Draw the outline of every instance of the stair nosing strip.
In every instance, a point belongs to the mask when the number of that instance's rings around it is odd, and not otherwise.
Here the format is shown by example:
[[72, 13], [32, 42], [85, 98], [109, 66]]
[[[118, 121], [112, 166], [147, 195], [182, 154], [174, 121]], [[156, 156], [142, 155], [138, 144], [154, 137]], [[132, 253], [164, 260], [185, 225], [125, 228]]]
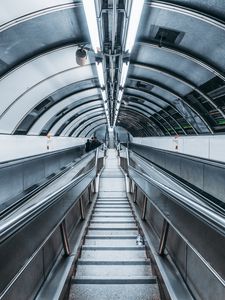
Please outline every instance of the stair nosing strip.
[[77, 262], [78, 265], [122, 265], [146, 265], [151, 266], [150, 260], [138, 260], [120, 261], [115, 261], [93, 260], [95, 261], [91, 260], [79, 259]]
[[123, 235], [125, 236], [121, 235], [87, 235], [86, 234], [85, 239], [117, 239], [115, 240], [119, 239], [118, 240], [122, 239], [126, 240], [124, 239], [136, 239], [137, 237], [137, 235]]
[[82, 250], [90, 251], [94, 250], [107, 251], [137, 251], [141, 251], [145, 250], [145, 246], [127, 246], [119, 246], [115, 247], [111, 246], [87, 246], [83, 245], [82, 248]]
[[112, 278], [107, 279], [103, 278], [102, 279], [96, 278], [97, 279], [91, 278], [93, 279], [88, 278], [84, 278], [80, 277], [82, 278], [73, 278], [71, 282], [73, 284], [152, 284], [150, 285], [158, 283], [157, 282], [156, 278], [152, 277], [152, 278], [121, 278], [115, 279], [117, 278], [112, 279]]

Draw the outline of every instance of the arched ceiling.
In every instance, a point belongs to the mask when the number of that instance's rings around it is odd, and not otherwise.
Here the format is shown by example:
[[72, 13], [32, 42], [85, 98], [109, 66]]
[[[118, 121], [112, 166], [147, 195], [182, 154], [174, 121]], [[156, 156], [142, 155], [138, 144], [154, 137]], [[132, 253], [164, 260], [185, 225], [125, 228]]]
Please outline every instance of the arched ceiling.
[[[90, 136], [97, 129], [107, 124], [104, 106], [107, 102], [111, 126], [116, 119], [116, 125], [124, 127], [134, 136], [147, 136], [217, 134], [225, 131], [225, 1], [217, 0], [191, 0], [145, 1], [134, 45], [131, 54], [126, 53], [124, 47], [132, 4], [132, 0], [95, 0], [102, 48], [101, 52], [104, 62], [105, 89], [107, 96], [106, 103], [102, 98], [102, 93], [95, 64], [96, 56], [93, 51], [88, 51], [88, 58], [85, 65], [81, 66], [76, 63], [76, 50], [82, 46], [91, 47], [90, 37], [82, 1], [50, 0], [46, 1], [34, 0], [1, 0], [0, 5], [0, 133], [5, 134], [43, 135], [47, 134], [65, 136]], [[130, 63], [117, 118], [118, 93], [121, 89], [119, 82], [122, 64], [125, 59]]]

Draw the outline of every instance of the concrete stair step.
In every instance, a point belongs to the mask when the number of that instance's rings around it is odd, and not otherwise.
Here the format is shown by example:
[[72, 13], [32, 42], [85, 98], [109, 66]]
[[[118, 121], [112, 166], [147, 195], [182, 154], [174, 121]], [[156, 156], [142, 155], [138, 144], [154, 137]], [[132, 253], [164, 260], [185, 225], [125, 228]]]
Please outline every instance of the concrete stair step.
[[111, 205], [103, 204], [96, 204], [95, 208], [98, 209], [129, 209], [130, 207], [127, 203], [127, 205], [122, 204], [124, 205], [115, 204], [117, 205], [109, 204]]
[[106, 260], [115, 261], [127, 261], [132, 260], [141, 259], [145, 260], [147, 258], [145, 250], [141, 249], [142, 250], [83, 250], [82, 253], [81, 258], [83, 259], [90, 260], [103, 261], [101, 260], [108, 261]]
[[117, 210], [115, 211], [122, 210], [131, 210], [131, 207], [129, 205], [123, 206], [125, 205], [121, 206], [123, 205], [119, 206], [110, 206], [112, 205], [108, 206], [99, 206], [97, 205], [94, 209], [100, 210], [99, 209], [103, 210], [101, 209], [107, 210], [111, 210], [109, 211], [113, 210]]
[[136, 239], [86, 239], [84, 245], [87, 246], [96, 246], [109, 247], [107, 246], [114, 247], [124, 247], [135, 246], [136, 244]]
[[101, 197], [99, 196], [97, 200], [98, 201], [128, 201], [128, 200], [127, 196], [121, 197]]
[[87, 234], [85, 237], [86, 241], [88, 239], [100, 239], [115, 240], [119, 240], [123, 239], [124, 240], [129, 239], [129, 240], [131, 239], [136, 240], [137, 238], [137, 234], [130, 234], [130, 232], [125, 232], [128, 234], [121, 235], [117, 234], [119, 235], [102, 235], [104, 234], [100, 235], [93, 235], [95, 234], [89, 235]]
[[118, 212], [94, 212], [92, 215], [92, 216], [96, 217], [94, 216], [110, 217], [133, 217], [133, 216], [131, 212], [125, 213], [127, 212], [120, 212], [122, 213]]
[[107, 205], [111, 206], [109, 205], [116, 206], [116, 205], [120, 206], [127, 205], [125, 206], [129, 205], [129, 204], [128, 200], [103, 200], [105, 201], [100, 200], [98, 201], [96, 201], [96, 205]]
[[125, 246], [97, 246], [83, 245], [82, 248], [82, 250], [90, 250], [95, 251], [99, 250], [104, 251], [117, 251], [121, 250], [126, 251], [136, 251], [145, 250], [145, 246], [141, 245]]
[[108, 236], [115, 235], [121, 236], [126, 235], [136, 235], [137, 237], [138, 233], [138, 230], [88, 230], [88, 232], [87, 236], [99, 235], [103, 236], [108, 235]]
[[101, 276], [76, 276], [76, 277], [72, 279], [72, 283], [79, 284], [156, 284], [157, 282], [156, 277], [154, 276], [135, 276], [131, 277], [125, 276], [111, 276], [106, 278]]
[[94, 210], [104, 211], [108, 211], [107, 210], [111, 212], [112, 211], [130, 211], [131, 209], [131, 207], [127, 205], [126, 207], [121, 206], [117, 207], [113, 206], [112, 207], [108, 206], [99, 206], [101, 207], [95, 206]]
[[136, 224], [132, 224], [122, 223], [124, 224], [108, 223], [109, 224], [103, 223], [105, 224], [90, 224], [89, 229], [90, 230], [121, 230], [137, 230], [137, 228]]
[[93, 260], [84, 259], [80, 258], [77, 263], [77, 265], [86, 265], [90, 266], [95, 265], [101, 265], [105, 266], [106, 264], [109, 268], [112, 266], [119, 265], [117, 266], [129, 265], [127, 266], [134, 265], [146, 265], [150, 266], [150, 260], [148, 259], [136, 259], [123, 261], [121, 260], [118, 261], [114, 260]]
[[107, 209], [101, 208], [103, 209], [94, 209], [94, 213], [102, 212], [105, 213], [105, 212], [108, 213], [130, 213], [132, 212], [130, 208], [128, 209], [123, 209], [119, 208], [117, 209], [113, 209], [105, 208]]
[[98, 204], [113, 205], [126, 205], [124, 204], [128, 205], [129, 204], [129, 200], [127, 199], [107, 199], [109, 200], [104, 199], [100, 200], [102, 199], [97, 199], [96, 202]]
[[152, 271], [151, 266], [146, 264], [147, 265], [105, 265], [107, 266], [101, 265], [78, 265], [76, 273], [76, 276], [80, 277], [83, 276], [100, 276], [105, 277], [107, 278], [112, 276], [116, 276], [120, 277], [121, 276], [125, 276], [130, 277], [137, 276], [137, 274], [141, 274], [143, 276], [148, 276], [152, 275]]
[[104, 197], [105, 198], [115, 199], [116, 197], [116, 199], [121, 198], [126, 198], [126, 192], [119, 192], [121, 191], [117, 192], [111, 191], [103, 192], [105, 191], [100, 191], [99, 193], [99, 197], [102, 198]]
[[104, 217], [98, 216], [100, 217], [93, 217], [91, 218], [91, 222], [101, 222], [108, 223], [119, 222], [117, 223], [126, 222], [124, 223], [129, 222], [135, 222], [134, 217], [133, 219], [133, 215], [132, 217], [123, 217], [125, 218], [119, 217], [121, 218], [113, 217]]
[[114, 220], [116, 221], [108, 221], [110, 222], [102, 221], [90, 221], [90, 224], [106, 224], [104, 225], [111, 224], [135, 224], [137, 223], [133, 220], [127, 221], [120, 221]]
[[124, 202], [128, 203], [129, 201], [127, 198], [127, 197], [120, 198], [116, 197], [110, 198], [112, 197], [108, 197], [106, 198], [98, 198], [97, 201], [98, 202], [114, 203], [124, 203]]
[[130, 281], [129, 283], [111, 284], [109, 282], [102, 284], [96, 284], [91, 283], [85, 284], [73, 284], [70, 291], [69, 300], [159, 300], [160, 296], [158, 286], [157, 284], [135, 284]]

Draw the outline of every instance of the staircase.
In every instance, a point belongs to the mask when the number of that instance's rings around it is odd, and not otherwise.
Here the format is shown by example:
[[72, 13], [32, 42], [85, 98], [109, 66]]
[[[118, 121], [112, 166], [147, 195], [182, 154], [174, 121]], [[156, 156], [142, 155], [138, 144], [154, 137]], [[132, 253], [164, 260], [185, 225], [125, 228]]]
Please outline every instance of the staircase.
[[115, 149], [109, 149], [105, 168], [101, 176], [99, 193], [82, 250], [82, 254], [77, 264], [77, 270], [72, 282], [69, 299], [72, 300], [109, 300], [113, 299], [130, 300], [134, 299], [147, 300], [156, 300], [160, 299], [159, 291], [156, 277], [152, 275], [150, 260], [146, 256], [145, 246], [141, 242], [137, 244], [138, 230], [135, 220], [126, 195], [124, 177], [119, 168]]

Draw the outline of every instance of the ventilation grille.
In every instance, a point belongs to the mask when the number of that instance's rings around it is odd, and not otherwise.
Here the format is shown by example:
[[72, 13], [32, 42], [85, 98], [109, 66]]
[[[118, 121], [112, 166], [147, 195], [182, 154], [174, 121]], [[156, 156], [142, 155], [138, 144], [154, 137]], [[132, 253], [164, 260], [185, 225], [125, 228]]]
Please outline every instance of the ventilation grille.
[[61, 117], [68, 111], [68, 107], [67, 107], [63, 109], [58, 113], [57, 112], [56, 117]]
[[38, 105], [35, 107], [36, 112], [37, 111], [41, 111], [42, 109], [46, 109], [52, 102], [52, 98], [50, 97], [44, 100]]
[[185, 34], [186, 33], [175, 30], [163, 27], [156, 26], [152, 25], [151, 28], [150, 34], [152, 38], [156, 40], [160, 43], [163, 44], [163, 43], [179, 45], [181, 42]]
[[138, 81], [136, 85], [137, 88], [140, 89], [148, 91], [150, 91], [155, 87], [153, 85], [141, 82], [142, 81]]
[[141, 99], [137, 97], [129, 97], [129, 101], [135, 103], [144, 104], [145, 102], [145, 100], [143, 99]]

